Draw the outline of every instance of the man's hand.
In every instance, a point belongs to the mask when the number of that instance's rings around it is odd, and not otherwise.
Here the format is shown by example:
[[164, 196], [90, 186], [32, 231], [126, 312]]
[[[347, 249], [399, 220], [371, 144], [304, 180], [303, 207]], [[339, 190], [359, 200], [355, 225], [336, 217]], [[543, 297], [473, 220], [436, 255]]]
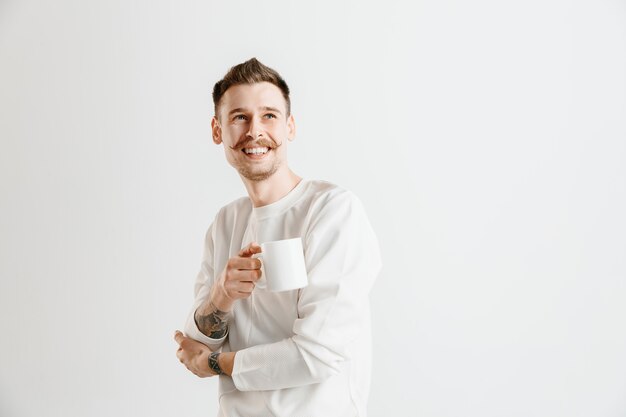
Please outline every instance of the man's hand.
[[[250, 297], [256, 283], [261, 276], [261, 260], [252, 257], [253, 255], [261, 252], [261, 247], [256, 243], [253, 242], [239, 252], [238, 256], [229, 259], [223, 272], [216, 281], [211, 294], [211, 301], [216, 308], [222, 311], [227, 312], [231, 310], [233, 305], [236, 300]], [[202, 311], [198, 312], [201, 314], [209, 312], [207, 307], [207, 312]]]
[[207, 346], [193, 339], [184, 336], [183, 333], [177, 330], [175, 333], [174, 338], [179, 345], [176, 355], [181, 363], [185, 365], [187, 369], [199, 377], [205, 377], [214, 376], [208, 365], [208, 357], [212, 352]]

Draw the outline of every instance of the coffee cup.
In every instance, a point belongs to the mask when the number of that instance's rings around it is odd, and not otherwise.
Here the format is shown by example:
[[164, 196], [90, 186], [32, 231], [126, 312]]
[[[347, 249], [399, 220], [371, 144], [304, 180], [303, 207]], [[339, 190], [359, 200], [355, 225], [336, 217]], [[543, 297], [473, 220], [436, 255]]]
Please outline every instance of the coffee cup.
[[261, 269], [262, 275], [255, 285], [259, 288], [274, 292], [286, 291], [306, 287], [308, 283], [307, 273], [305, 264], [301, 238], [290, 239], [261, 243], [262, 252], [254, 256], [260, 259], [262, 264]]

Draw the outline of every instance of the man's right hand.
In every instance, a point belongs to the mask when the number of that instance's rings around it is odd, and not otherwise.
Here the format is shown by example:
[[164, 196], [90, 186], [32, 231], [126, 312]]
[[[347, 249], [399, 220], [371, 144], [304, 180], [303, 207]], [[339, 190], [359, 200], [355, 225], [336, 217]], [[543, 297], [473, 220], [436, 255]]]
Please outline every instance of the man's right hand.
[[261, 248], [257, 243], [253, 242], [239, 252], [238, 256], [229, 259], [225, 268], [214, 284], [211, 296], [211, 301], [214, 306], [220, 310], [226, 312], [230, 311], [233, 305], [236, 300], [250, 297], [256, 283], [261, 278], [261, 260], [252, 257], [253, 255], [261, 252]]

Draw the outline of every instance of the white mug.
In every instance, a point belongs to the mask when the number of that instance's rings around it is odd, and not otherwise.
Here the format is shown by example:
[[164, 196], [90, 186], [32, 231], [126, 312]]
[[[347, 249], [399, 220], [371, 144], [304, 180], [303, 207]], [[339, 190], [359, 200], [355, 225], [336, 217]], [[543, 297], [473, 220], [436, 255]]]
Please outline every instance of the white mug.
[[261, 243], [262, 253], [255, 255], [261, 262], [262, 277], [255, 285], [259, 288], [275, 292], [291, 290], [306, 287], [308, 283], [307, 273], [305, 264], [301, 238], [283, 240]]

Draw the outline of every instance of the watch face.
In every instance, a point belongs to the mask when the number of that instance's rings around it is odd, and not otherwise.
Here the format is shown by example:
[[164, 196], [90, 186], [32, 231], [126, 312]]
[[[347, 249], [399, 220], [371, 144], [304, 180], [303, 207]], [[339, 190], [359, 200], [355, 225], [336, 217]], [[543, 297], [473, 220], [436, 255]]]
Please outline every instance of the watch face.
[[218, 352], [213, 352], [209, 355], [208, 362], [209, 368], [217, 375], [222, 375], [223, 373], [219, 365], [218, 358], [220, 353]]

